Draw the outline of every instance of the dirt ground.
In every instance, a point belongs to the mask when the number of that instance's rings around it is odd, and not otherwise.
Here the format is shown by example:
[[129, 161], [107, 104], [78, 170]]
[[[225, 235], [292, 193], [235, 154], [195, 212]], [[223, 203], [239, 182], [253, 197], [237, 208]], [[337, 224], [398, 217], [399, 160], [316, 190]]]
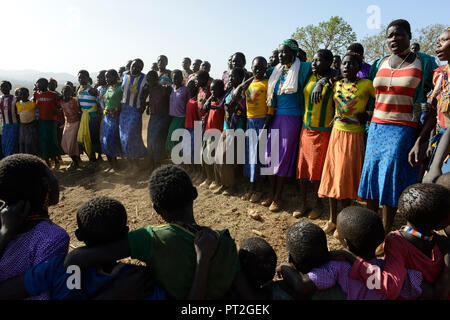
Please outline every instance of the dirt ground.
[[[73, 172], [65, 171], [70, 162], [70, 157], [63, 156], [64, 165], [55, 173], [60, 183], [61, 189], [60, 202], [57, 206], [50, 208], [51, 219], [57, 224], [66, 229], [71, 238], [71, 249], [83, 246], [75, 237], [76, 223], [76, 213], [79, 207], [90, 198], [103, 195], [115, 198], [123, 203], [127, 211], [130, 230], [134, 230], [151, 225], [158, 225], [158, 216], [152, 208], [149, 197], [148, 186], [149, 175], [145, 169], [137, 176], [131, 177], [126, 170], [113, 174], [104, 172], [106, 163], [100, 166], [101, 170], [86, 167]], [[276, 251], [279, 263], [286, 261], [287, 257], [285, 246], [285, 235], [288, 228], [295, 223], [302, 220], [292, 218], [292, 212], [298, 207], [298, 193], [295, 181], [289, 181], [284, 191], [285, 211], [278, 213], [271, 213], [266, 207], [241, 200], [241, 196], [246, 192], [247, 185], [243, 178], [238, 185], [239, 192], [235, 196], [227, 197], [220, 195], [213, 195], [211, 191], [198, 187], [199, 196], [194, 205], [195, 218], [199, 224], [209, 226], [215, 229], [229, 229], [231, 235], [236, 241], [238, 248], [245, 239], [257, 236], [253, 230], [260, 232]], [[324, 201], [325, 209], [322, 217], [314, 222], [323, 228], [329, 218], [327, 201]], [[328, 235], [329, 250], [334, 250], [342, 248], [338, 240]], [[249, 217], [249, 209], [260, 213], [262, 221], [256, 221]], [[397, 216], [395, 226], [399, 227], [405, 223], [401, 218]], [[146, 119], [144, 119], [143, 136], [146, 137]], [[82, 158], [87, 164], [87, 157], [83, 156]], [[197, 186], [201, 181], [193, 181]]]

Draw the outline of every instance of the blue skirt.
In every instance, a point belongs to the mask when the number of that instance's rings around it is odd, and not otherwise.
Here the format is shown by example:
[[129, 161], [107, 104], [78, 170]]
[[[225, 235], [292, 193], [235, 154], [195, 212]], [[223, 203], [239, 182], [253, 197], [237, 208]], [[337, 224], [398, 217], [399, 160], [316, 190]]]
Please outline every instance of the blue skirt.
[[398, 207], [398, 201], [403, 191], [411, 185], [418, 183], [418, 171], [410, 165], [408, 161], [408, 155], [415, 143], [417, 135], [417, 130], [412, 127], [388, 124], [371, 123], [367, 142], [367, 146], [364, 164], [358, 194], [362, 199], [379, 200], [380, 206]]
[[165, 146], [166, 141], [168, 134], [169, 127], [171, 122], [170, 115], [164, 116], [153, 114], [149, 118], [147, 137], [147, 146], [149, 155], [153, 162], [160, 162], [167, 157]]
[[108, 156], [113, 157], [117, 157], [121, 155], [121, 145], [119, 129], [119, 115], [114, 117], [108, 114], [103, 117], [101, 136], [101, 145], [102, 153]]
[[15, 154], [19, 152], [19, 130], [20, 126], [18, 122], [14, 124], [3, 124], [2, 141], [1, 139], [2, 152], [5, 158], [6, 157]]
[[142, 135], [142, 114], [138, 112], [136, 108], [131, 107], [125, 104], [122, 104], [122, 109], [120, 114], [119, 127], [121, 145], [122, 151], [125, 157], [132, 159], [142, 158], [147, 155], [147, 151], [143, 142]]
[[245, 157], [244, 176], [249, 177], [251, 183], [253, 183], [261, 176], [260, 172], [261, 162], [259, 158], [259, 154], [258, 137], [265, 123], [266, 118], [256, 118], [252, 119], [248, 118], [247, 121], [247, 130], [253, 130], [256, 132], [256, 136], [253, 134], [246, 134]]

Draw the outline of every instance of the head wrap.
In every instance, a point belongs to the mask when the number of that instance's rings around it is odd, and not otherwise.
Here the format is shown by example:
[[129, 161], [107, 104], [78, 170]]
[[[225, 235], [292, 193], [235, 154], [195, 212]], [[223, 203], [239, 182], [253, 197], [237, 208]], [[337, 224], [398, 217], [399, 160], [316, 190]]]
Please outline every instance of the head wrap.
[[297, 42], [292, 39], [288, 39], [288, 40], [283, 41], [281, 45], [285, 45], [289, 47], [291, 49], [297, 54], [299, 51], [299, 47]]

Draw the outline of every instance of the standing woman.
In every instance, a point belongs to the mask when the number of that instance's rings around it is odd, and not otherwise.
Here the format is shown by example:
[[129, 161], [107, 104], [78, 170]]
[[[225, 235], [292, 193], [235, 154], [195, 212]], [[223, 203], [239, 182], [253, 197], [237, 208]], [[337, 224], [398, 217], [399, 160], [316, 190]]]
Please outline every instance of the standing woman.
[[119, 124], [119, 128], [122, 151], [125, 157], [129, 159], [131, 165], [136, 172], [138, 169], [138, 164], [137, 159], [145, 157], [147, 153], [142, 137], [142, 114], [145, 108], [142, 102], [141, 96], [146, 82], [146, 76], [142, 71], [144, 64], [141, 59], [135, 59], [131, 65], [131, 69], [129, 74], [125, 74], [122, 85], [123, 96]]
[[119, 83], [119, 74], [113, 69], [107, 71], [105, 76], [107, 85], [104, 95], [104, 116], [102, 122], [101, 143], [102, 151], [107, 157], [111, 169], [118, 171], [117, 157], [121, 155], [121, 147], [119, 129], [119, 123], [120, 109], [123, 93], [121, 85]]
[[97, 163], [96, 153], [101, 153], [101, 149], [99, 135], [99, 126], [97, 110], [97, 90], [92, 87], [90, 83], [90, 77], [88, 71], [84, 70], [80, 70], [78, 76], [80, 86], [77, 93], [78, 101], [82, 112], [80, 124], [78, 132], [77, 140], [83, 151], [85, 151], [91, 163]]
[[166, 68], [168, 64], [168, 58], [164, 55], [160, 55], [162, 56], [159, 56], [157, 61], [158, 69], [159, 80], [162, 85], [170, 85], [172, 84], [171, 71], [167, 69]]
[[424, 98], [424, 83], [432, 80], [432, 60], [422, 53], [414, 53], [410, 51], [411, 29], [407, 20], [395, 20], [389, 24], [386, 31], [387, 43], [392, 54], [375, 62], [370, 71], [370, 79], [373, 79], [376, 96], [375, 108], [370, 127], [364, 164], [358, 196], [368, 200], [367, 207], [377, 213], [379, 206], [383, 206], [383, 223], [386, 233], [390, 233], [396, 213], [400, 195], [407, 187], [418, 182], [418, 171], [408, 163], [408, 155], [416, 142], [418, 123], [421, 111], [420, 104]]
[[[271, 187], [270, 195], [262, 203], [263, 206], [270, 207], [271, 212], [279, 212], [282, 208], [282, 202], [281, 195], [286, 178], [291, 177], [295, 172], [299, 137], [304, 109], [304, 99], [303, 90], [307, 79], [311, 72], [311, 63], [302, 63], [296, 56], [299, 49], [297, 43], [292, 40], [286, 40], [279, 46], [279, 55], [280, 63], [275, 68], [269, 79], [267, 98], [268, 98], [267, 105], [276, 109], [274, 118], [268, 114], [264, 128], [269, 128], [266, 158], [266, 162], [270, 167], [270, 174], [269, 178]], [[278, 157], [273, 157], [272, 140], [278, 136], [278, 141], [274, 141], [274, 147], [278, 148]], [[323, 89], [319, 84], [318, 88]]]

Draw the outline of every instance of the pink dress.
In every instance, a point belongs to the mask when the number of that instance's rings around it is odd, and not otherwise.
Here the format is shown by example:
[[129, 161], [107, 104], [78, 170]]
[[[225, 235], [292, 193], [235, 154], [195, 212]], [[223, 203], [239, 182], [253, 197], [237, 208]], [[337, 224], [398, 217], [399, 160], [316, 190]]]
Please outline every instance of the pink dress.
[[72, 98], [69, 102], [65, 102], [61, 101], [61, 105], [64, 113], [65, 120], [65, 124], [62, 138], [61, 142], [61, 146], [63, 150], [67, 155], [72, 156], [79, 156], [80, 154], [77, 138], [80, 121], [79, 113], [80, 109], [76, 98]]

